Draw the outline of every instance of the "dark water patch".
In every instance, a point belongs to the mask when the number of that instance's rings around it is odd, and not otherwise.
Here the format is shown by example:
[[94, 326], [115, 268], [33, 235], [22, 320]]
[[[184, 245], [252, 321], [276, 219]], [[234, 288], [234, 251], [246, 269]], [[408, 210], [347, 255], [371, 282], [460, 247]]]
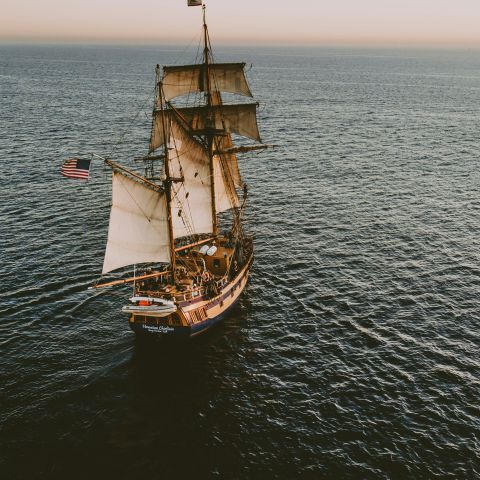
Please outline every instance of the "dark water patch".
[[110, 204], [110, 176], [95, 160], [89, 183], [72, 182], [58, 176], [62, 160], [86, 152], [110, 153], [124, 131], [127, 135], [111, 156], [130, 165], [147, 148], [155, 64], [186, 63], [177, 48], [122, 47], [0, 46], [0, 90], [3, 126], [0, 153], [3, 169], [0, 209], [1, 274], [0, 327], [2, 395], [0, 399], [0, 472], [4, 478], [182, 478], [186, 476], [204, 478], [475, 478], [479, 476], [479, 309], [480, 237], [478, 153], [479, 55], [475, 52], [360, 51], [313, 49], [219, 49], [218, 60], [236, 59], [256, 65], [247, 73], [261, 104], [259, 113], [262, 138], [279, 147], [239, 161], [251, 194], [245, 224], [256, 234], [256, 255], [251, 282], [241, 301], [224, 324], [196, 342], [177, 344], [136, 341], [120, 309], [132, 291], [126, 287], [98, 292], [87, 290], [101, 271]]

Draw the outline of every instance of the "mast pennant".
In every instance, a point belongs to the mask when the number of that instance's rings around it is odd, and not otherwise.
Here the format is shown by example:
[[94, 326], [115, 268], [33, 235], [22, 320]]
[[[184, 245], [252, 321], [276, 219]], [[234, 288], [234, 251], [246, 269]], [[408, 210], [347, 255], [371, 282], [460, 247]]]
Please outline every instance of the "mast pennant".
[[187, 0], [187, 5], [190, 6], [202, 6], [203, 3], [202, 0]]

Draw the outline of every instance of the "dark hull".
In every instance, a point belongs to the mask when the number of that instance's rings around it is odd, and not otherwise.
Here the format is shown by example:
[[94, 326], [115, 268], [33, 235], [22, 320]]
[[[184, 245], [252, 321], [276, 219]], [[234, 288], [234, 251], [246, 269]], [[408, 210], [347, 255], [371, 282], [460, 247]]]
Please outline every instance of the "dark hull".
[[159, 326], [135, 323], [130, 323], [130, 327], [137, 335], [146, 336], [168, 337], [185, 338], [185, 339], [197, 336], [207, 331], [215, 325], [224, 320], [232, 308], [234, 307], [238, 300], [237, 300], [226, 310], [219, 315], [215, 317], [191, 326]]
[[183, 301], [178, 304], [178, 310], [171, 322], [166, 319], [155, 321], [155, 317], [147, 318], [133, 315], [130, 319], [130, 328], [137, 334], [143, 336], [149, 336], [177, 338], [191, 338], [205, 332], [224, 319], [238, 301], [247, 283], [250, 269], [253, 259], [253, 255], [245, 266], [221, 291], [215, 298], [205, 298], [201, 297], [190, 301]]

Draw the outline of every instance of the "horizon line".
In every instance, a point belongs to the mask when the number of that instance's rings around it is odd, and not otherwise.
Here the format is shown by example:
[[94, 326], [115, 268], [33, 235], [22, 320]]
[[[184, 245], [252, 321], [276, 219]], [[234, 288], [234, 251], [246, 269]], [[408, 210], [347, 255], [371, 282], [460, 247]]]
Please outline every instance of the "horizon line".
[[[276, 47], [327, 47], [350, 48], [354, 47], [363, 48], [394, 48], [459, 49], [480, 49], [480, 40], [474, 41], [460, 41], [423, 40], [413, 39], [409, 41], [392, 39], [387, 40], [373, 39], [349, 39], [313, 40], [299, 39], [295, 41], [275, 39], [270, 40], [262, 39], [250, 40], [240, 39], [216, 40], [216, 47], [233, 46], [251, 47], [255, 46]], [[65, 38], [57, 37], [37, 37], [33, 36], [11, 37], [0, 37], [0, 44], [10, 44], [69, 45], [144, 46], [174, 46], [188, 48], [192, 45], [186, 46], [186, 38], [171, 39], [151, 38], [128, 38], [70, 37]]]

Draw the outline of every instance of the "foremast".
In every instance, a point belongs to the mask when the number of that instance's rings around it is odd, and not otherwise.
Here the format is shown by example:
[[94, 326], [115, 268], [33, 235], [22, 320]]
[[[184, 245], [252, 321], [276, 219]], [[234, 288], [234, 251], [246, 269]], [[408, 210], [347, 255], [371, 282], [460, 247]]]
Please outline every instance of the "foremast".
[[[176, 258], [172, 216], [172, 178], [170, 174], [169, 161], [169, 155], [168, 140], [164, 144], [164, 164], [165, 178], [163, 181], [166, 197], [167, 216], [168, 226], [169, 242], [170, 250], [172, 283], [175, 283], [176, 275]], [[162, 84], [160, 80], [160, 67], [157, 63], [156, 70], [156, 96], [157, 98], [155, 104], [159, 103], [162, 120], [161, 119], [163, 137], [167, 139], [165, 108], [163, 97]]]

